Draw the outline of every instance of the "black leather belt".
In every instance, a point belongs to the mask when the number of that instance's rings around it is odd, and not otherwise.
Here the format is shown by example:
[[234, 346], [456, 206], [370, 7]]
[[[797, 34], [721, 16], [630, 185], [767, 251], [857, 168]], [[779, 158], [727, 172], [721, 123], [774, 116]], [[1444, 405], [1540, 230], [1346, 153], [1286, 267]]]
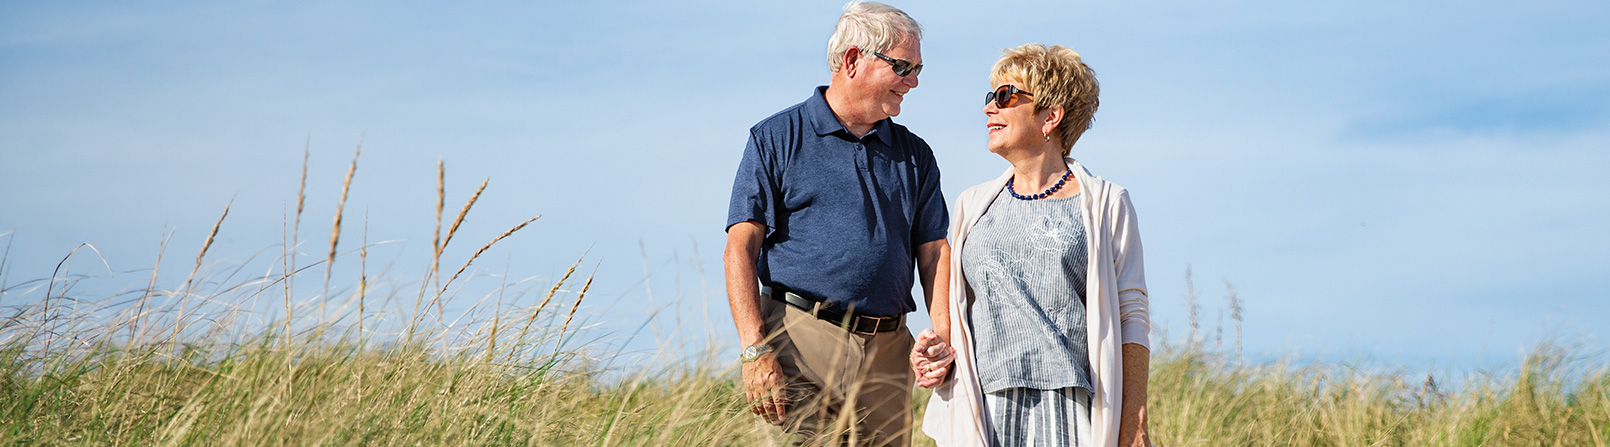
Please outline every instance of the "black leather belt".
[[904, 316], [880, 317], [841, 311], [826, 308], [822, 303], [812, 301], [781, 287], [763, 286], [761, 290], [761, 294], [783, 302], [814, 316], [819, 319], [833, 323], [851, 332], [866, 335], [894, 331], [904, 327]]

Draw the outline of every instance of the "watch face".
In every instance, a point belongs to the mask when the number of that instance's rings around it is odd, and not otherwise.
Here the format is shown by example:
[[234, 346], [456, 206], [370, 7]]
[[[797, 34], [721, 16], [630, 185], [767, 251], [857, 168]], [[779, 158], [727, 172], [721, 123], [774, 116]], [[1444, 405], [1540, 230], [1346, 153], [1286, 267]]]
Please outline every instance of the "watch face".
[[752, 345], [744, 348], [741, 354], [741, 360], [745, 362], [753, 361], [757, 359], [761, 356], [772, 351], [771, 347], [768, 345]]

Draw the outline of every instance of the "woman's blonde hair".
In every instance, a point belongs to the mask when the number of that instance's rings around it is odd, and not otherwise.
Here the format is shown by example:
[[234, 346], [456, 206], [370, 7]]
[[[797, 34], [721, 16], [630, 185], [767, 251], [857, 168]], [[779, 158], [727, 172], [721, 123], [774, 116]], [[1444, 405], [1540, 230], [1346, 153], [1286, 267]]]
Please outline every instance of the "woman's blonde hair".
[[1031, 93], [1036, 113], [1055, 107], [1063, 108], [1064, 116], [1051, 135], [1059, 140], [1063, 156], [1068, 155], [1073, 145], [1092, 124], [1094, 115], [1099, 105], [1099, 85], [1092, 70], [1084, 63], [1077, 52], [1059, 45], [1048, 47], [1036, 42], [1005, 50], [1003, 55], [994, 65], [990, 78], [992, 87], [1015, 81], [1021, 83], [1025, 90]]

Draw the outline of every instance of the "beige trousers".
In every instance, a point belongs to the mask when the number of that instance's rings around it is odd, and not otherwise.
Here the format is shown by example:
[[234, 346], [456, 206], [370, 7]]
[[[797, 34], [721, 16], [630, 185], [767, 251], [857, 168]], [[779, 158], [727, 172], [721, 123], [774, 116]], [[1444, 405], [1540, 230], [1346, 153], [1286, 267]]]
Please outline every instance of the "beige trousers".
[[914, 342], [911, 332], [902, 326], [899, 330], [872, 335], [856, 334], [776, 300], [763, 299], [763, 310], [770, 340], [787, 381], [789, 399], [793, 401], [782, 424], [784, 430], [800, 436], [794, 441], [810, 445], [857, 445], [906, 447], [910, 445], [913, 421], [911, 397], [915, 376], [909, 366], [909, 354]]

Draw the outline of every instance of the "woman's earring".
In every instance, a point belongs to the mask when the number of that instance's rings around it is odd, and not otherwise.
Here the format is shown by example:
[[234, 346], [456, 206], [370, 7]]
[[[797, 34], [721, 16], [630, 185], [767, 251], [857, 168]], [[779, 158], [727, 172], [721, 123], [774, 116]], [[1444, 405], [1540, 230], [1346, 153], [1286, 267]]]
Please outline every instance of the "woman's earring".
[[1044, 133], [1045, 141], [1049, 141], [1050, 139], [1049, 133]]

